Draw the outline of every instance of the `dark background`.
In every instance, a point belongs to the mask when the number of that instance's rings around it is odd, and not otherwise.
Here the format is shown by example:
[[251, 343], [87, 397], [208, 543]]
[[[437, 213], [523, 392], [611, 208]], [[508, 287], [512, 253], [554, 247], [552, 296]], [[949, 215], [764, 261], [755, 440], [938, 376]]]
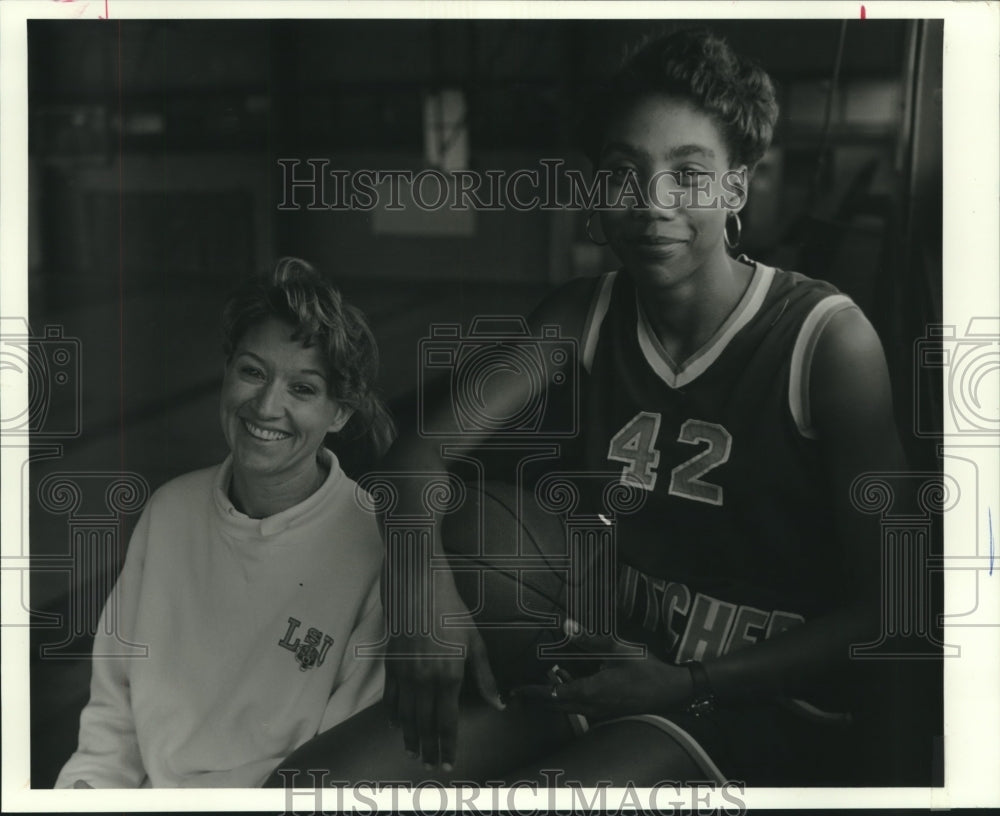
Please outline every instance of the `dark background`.
[[[568, 167], [588, 167], [576, 148], [575, 125], [581, 100], [639, 36], [677, 24], [636, 20], [162, 21], [29, 22], [30, 322], [35, 337], [50, 325], [79, 340], [79, 398], [67, 397], [44, 418], [52, 435], [37, 435], [31, 485], [32, 608], [40, 616], [33, 631], [32, 710], [32, 785], [48, 787], [75, 745], [78, 715], [87, 698], [89, 636], [87, 625], [72, 632], [65, 621], [92, 619], [111, 583], [136, 514], [118, 512], [91, 496], [71, 514], [41, 508], [36, 494], [43, 479], [56, 472], [105, 474], [135, 472], [154, 489], [175, 475], [220, 461], [227, 454], [216, 416], [222, 364], [217, 317], [226, 292], [242, 278], [288, 253], [308, 259], [335, 276], [347, 297], [368, 312], [383, 353], [382, 390], [399, 412], [407, 412], [418, 380], [417, 342], [434, 322], [463, 322], [478, 314], [524, 314], [556, 283], [613, 267], [613, 256], [587, 242], [581, 212], [441, 212], [411, 220], [376, 212], [278, 211], [283, 192], [278, 159], [327, 159], [338, 169], [427, 168], [425, 101], [444, 89], [463, 93], [468, 169], [535, 168], [540, 158], [565, 158]], [[943, 24], [939, 21], [718, 21], [706, 23], [764, 66], [778, 83], [782, 114], [774, 141], [753, 181], [740, 249], [756, 259], [831, 280], [858, 301], [881, 335], [890, 365], [900, 431], [914, 469], [937, 469], [933, 447], [913, 435], [914, 412], [939, 413], [939, 397], [913, 382], [912, 344], [941, 313], [941, 72]], [[940, 672], [923, 669], [913, 699], [919, 748], [891, 746], [877, 784], [929, 784], [941, 714]], [[85, 568], [66, 568], [66, 554], [88, 525], [108, 538], [107, 558]], [[80, 418], [80, 435], [59, 437], [57, 425], [72, 413]]]

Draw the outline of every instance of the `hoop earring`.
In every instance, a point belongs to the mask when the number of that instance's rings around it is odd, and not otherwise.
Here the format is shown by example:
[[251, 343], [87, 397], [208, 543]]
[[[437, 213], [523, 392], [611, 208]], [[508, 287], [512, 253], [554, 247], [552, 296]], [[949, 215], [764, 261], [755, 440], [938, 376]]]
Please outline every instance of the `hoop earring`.
[[585, 231], [589, 240], [597, 246], [606, 246], [609, 242], [606, 240], [602, 242], [595, 239], [591, 231], [591, 223], [592, 219], [596, 213], [596, 210], [592, 210], [588, 216], [585, 223]]
[[740, 242], [742, 231], [741, 221], [737, 212], [731, 213], [736, 225], [736, 236], [734, 240], [730, 240], [728, 227], [730, 222], [728, 216], [725, 223], [723, 233], [725, 246], [731, 250], [736, 248]]

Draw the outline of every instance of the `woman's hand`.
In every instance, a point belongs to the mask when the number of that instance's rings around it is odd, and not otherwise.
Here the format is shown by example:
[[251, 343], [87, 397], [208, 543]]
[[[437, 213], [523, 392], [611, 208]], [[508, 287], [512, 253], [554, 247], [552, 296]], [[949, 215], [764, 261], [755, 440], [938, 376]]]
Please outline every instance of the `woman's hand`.
[[652, 657], [621, 659], [609, 663], [594, 675], [552, 686], [523, 686], [514, 690], [513, 695], [544, 702], [560, 710], [600, 719], [643, 713], [667, 713], [690, 701], [693, 691], [692, 679], [687, 668], [670, 665]]
[[[426, 636], [393, 634], [391, 628], [386, 658], [386, 676], [383, 700], [388, 710], [390, 722], [402, 729], [405, 750], [415, 757], [419, 755], [427, 766], [434, 767], [439, 764], [446, 770], [451, 770], [456, 761], [459, 709], [459, 695], [467, 661], [480, 693], [487, 703], [498, 709], [503, 708], [489, 661], [485, 645], [450, 577], [441, 575], [442, 580], [435, 581], [431, 602], [432, 634]], [[444, 620], [448, 621], [448, 628], [441, 627]]]

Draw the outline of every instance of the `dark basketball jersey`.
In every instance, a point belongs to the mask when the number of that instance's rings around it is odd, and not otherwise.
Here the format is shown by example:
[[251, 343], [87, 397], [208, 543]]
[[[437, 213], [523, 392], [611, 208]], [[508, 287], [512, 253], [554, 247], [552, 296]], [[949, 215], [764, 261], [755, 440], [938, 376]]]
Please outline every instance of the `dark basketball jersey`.
[[830, 316], [854, 304], [829, 284], [757, 264], [750, 285], [734, 311], [704, 347], [679, 367], [665, 352], [640, 307], [637, 291], [627, 273], [610, 273], [597, 281], [582, 344], [583, 382], [582, 456], [585, 469], [621, 472], [621, 481], [640, 485], [647, 494], [639, 512], [615, 516], [618, 576], [619, 631], [630, 639], [646, 642], [657, 656], [674, 662], [711, 658], [758, 641], [838, 606], [845, 563], [835, 538], [831, 487], [826, 483], [809, 417], [808, 371], [815, 342]]

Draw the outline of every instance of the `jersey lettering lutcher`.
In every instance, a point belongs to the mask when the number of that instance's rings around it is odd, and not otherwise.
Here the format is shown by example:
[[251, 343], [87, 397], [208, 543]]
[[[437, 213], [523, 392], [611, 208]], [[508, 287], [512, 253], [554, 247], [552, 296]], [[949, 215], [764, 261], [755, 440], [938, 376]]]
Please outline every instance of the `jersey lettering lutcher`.
[[719, 655], [752, 643], [836, 607], [845, 564], [833, 534], [833, 502], [821, 467], [820, 446], [809, 414], [809, 370], [816, 341], [830, 317], [855, 305], [829, 284], [756, 263], [748, 288], [736, 308], [705, 346], [679, 365], [668, 356], [647, 319], [637, 291], [627, 273], [611, 273], [596, 280], [583, 340], [581, 467], [592, 470], [621, 470], [621, 481], [639, 486], [648, 493], [642, 511], [616, 519], [620, 606], [627, 636], [643, 639], [659, 657], [676, 661]]
[[624, 621], [636, 621], [648, 635], [647, 639], [654, 639], [663, 643], [663, 651], [675, 652], [678, 663], [716, 657], [758, 642], [805, 621], [801, 615], [779, 610], [768, 611], [745, 605], [737, 605], [700, 593], [693, 593], [687, 585], [645, 575], [626, 563], [619, 567], [617, 599]]

